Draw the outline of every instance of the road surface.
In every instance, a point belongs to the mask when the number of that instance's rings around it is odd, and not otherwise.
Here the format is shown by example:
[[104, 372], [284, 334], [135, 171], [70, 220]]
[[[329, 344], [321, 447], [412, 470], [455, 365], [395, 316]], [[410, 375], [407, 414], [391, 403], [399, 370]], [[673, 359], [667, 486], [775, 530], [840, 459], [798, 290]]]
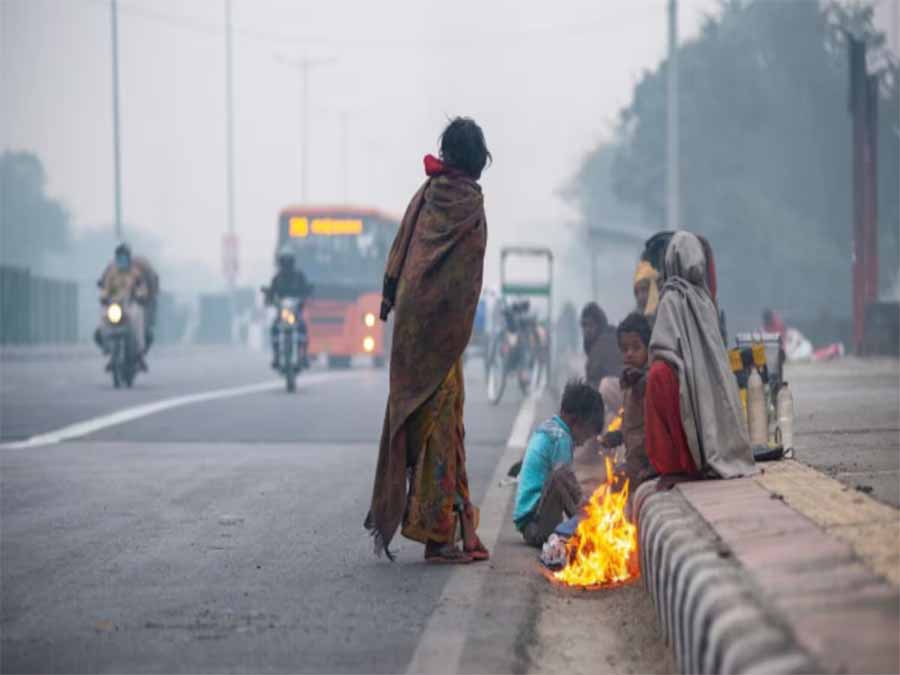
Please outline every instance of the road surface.
[[[601, 594], [570, 595], [551, 588], [536, 572], [534, 551], [525, 547], [509, 523], [512, 489], [496, 483], [511, 455], [506, 445], [524, 406], [516, 393], [496, 407], [487, 405], [476, 366], [469, 369], [466, 411], [468, 468], [475, 501], [492, 506], [482, 519], [499, 523], [491, 563], [456, 568], [424, 565], [421, 546], [396, 537], [397, 563], [375, 557], [362, 523], [367, 509], [387, 389], [387, 372], [367, 369], [303, 376], [293, 396], [279, 388], [179, 405], [117, 425], [103, 427], [103, 416], [149, 403], [273, 380], [263, 354], [216, 349], [157, 352], [133, 390], [113, 390], [98, 358], [0, 362], [0, 492], [2, 587], [2, 672], [404, 672], [411, 668], [442, 672], [512, 672], [547, 671], [670, 672], [674, 665], [657, 633], [652, 605], [638, 584]], [[101, 418], [87, 436], [25, 448], [14, 444], [76, 423]], [[526, 428], [547, 409], [533, 404]]]
[[787, 364], [785, 376], [792, 388], [795, 401], [797, 459], [833, 477], [851, 487], [868, 493], [878, 500], [900, 508], [900, 367], [896, 358], [851, 359], [814, 364]]

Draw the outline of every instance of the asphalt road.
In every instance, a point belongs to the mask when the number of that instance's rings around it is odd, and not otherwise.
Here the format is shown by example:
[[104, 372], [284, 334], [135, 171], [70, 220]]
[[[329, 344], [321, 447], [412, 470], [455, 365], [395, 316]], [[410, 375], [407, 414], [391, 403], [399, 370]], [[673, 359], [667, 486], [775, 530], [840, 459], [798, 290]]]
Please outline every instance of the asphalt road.
[[864, 359], [849, 358], [831, 362], [787, 365], [785, 375], [792, 388], [795, 402], [796, 459], [895, 507], [900, 507], [900, 367], [897, 359], [883, 358]]
[[[449, 645], [449, 631], [463, 635], [461, 651], [451, 661], [428, 662], [428, 670], [473, 672], [594, 671], [599, 663], [606, 672], [670, 672], [673, 665], [657, 636], [652, 605], [638, 584], [574, 599], [551, 588], [536, 572], [534, 551], [523, 546], [510, 523], [512, 489], [492, 482], [521, 402], [514, 394], [496, 408], [486, 404], [476, 367], [467, 371], [467, 464], [475, 500], [480, 503], [490, 489], [502, 524], [491, 563], [459, 568], [424, 565], [421, 545], [396, 538], [397, 563], [376, 558], [361, 524], [368, 505], [387, 388], [387, 372], [363, 369], [319, 377], [293, 395], [274, 390], [174, 408], [58, 444], [22, 449], [0, 448], [0, 615], [2, 672], [404, 672], [422, 645]], [[135, 405], [180, 395], [271, 380], [263, 354], [215, 350], [157, 354], [133, 390], [114, 391], [98, 360], [4, 362], [0, 388], [2, 440], [20, 439]]]
[[269, 380], [274, 376], [268, 369], [265, 355], [213, 347], [204, 349], [164, 348], [151, 351], [149, 359], [150, 374], [138, 376], [133, 389], [116, 390], [111, 385], [111, 377], [103, 370], [104, 362], [100, 355], [71, 358], [15, 359], [0, 361], [0, 442], [28, 437], [123, 408], [175, 396]]

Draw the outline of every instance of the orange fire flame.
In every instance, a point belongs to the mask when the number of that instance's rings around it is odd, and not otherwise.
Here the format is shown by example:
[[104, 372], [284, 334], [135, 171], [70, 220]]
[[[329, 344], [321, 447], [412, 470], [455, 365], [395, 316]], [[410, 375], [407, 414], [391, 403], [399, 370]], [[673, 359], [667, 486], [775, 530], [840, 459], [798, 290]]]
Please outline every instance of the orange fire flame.
[[620, 490], [614, 490], [614, 476], [611, 458], [606, 458], [606, 482], [597, 488], [585, 509], [586, 518], [580, 522], [574, 534], [566, 543], [567, 563], [565, 567], [554, 574], [556, 580], [571, 586], [594, 587], [621, 583], [639, 575], [635, 554], [637, 550], [637, 530], [635, 525], [626, 518], [625, 509], [629, 492], [627, 479]]

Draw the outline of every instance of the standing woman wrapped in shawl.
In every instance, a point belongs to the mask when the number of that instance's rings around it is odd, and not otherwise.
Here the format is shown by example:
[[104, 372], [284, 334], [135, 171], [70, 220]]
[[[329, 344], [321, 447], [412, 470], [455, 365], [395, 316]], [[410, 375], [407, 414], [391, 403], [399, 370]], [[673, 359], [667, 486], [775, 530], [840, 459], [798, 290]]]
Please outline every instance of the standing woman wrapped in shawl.
[[678, 474], [688, 478], [712, 477], [731, 478], [753, 474], [756, 470], [736, 384], [730, 368], [720, 329], [716, 300], [716, 277], [711, 248], [704, 240], [688, 232], [677, 231], [666, 248], [664, 267], [664, 283], [650, 343], [650, 366], [645, 396], [645, 431], [647, 454], [657, 471], [664, 475]]
[[[409, 204], [388, 258], [384, 282], [381, 319], [385, 321], [392, 308], [395, 312], [390, 368], [390, 389], [375, 476], [371, 507], [364, 524], [374, 538], [376, 554], [382, 551], [394, 559], [388, 547], [399, 526], [405, 537], [425, 544], [425, 559], [431, 562], [464, 563], [488, 559], [489, 554], [477, 537], [478, 511], [471, 503], [465, 465], [463, 409], [464, 395], [462, 355], [470, 337], [481, 288], [487, 231], [481, 188], [477, 182], [490, 156], [481, 128], [470, 118], [455, 118], [442, 133], [440, 158], [425, 156], [425, 170], [428, 177]], [[462, 530], [463, 550], [456, 545], [457, 531]]]

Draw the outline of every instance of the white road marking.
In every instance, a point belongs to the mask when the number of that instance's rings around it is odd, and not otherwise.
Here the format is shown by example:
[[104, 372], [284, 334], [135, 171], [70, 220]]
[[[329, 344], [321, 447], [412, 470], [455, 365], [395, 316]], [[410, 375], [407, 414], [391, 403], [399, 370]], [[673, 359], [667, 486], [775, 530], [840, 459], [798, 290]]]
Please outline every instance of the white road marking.
[[[427, 624], [407, 669], [407, 673], [458, 673], [468, 628], [472, 623], [471, 616], [477, 606], [490, 566], [483, 561], [457, 567], [446, 584], [436, 607]], [[480, 506], [479, 536], [487, 548], [493, 552], [496, 547], [510, 495], [510, 487], [500, 485], [509, 467], [520, 458], [527, 444], [536, 413], [538, 399], [542, 393], [538, 391], [525, 399], [519, 409], [505, 451], [497, 464], [486, 494]]]
[[537, 401], [542, 392], [538, 391], [533, 395], [526, 398], [521, 405], [514, 422], [507, 444], [507, 448], [515, 448], [523, 451], [528, 443], [534, 422]]
[[[285, 387], [283, 380], [271, 380], [266, 382], [209, 391], [169, 398], [128, 408], [77, 423], [49, 432], [37, 435], [21, 441], [0, 443], [0, 450], [17, 450], [49, 445], [85, 436], [106, 428], [119, 425], [173, 408], [215, 400], [253, 394]], [[354, 377], [357, 373], [349, 371], [344, 373], [317, 373], [300, 376], [297, 381], [298, 391], [309, 386]]]
[[838, 471], [833, 475], [837, 476], [868, 476], [897, 474], [899, 469], [889, 469], [887, 470], [857, 471], [847, 472]]

